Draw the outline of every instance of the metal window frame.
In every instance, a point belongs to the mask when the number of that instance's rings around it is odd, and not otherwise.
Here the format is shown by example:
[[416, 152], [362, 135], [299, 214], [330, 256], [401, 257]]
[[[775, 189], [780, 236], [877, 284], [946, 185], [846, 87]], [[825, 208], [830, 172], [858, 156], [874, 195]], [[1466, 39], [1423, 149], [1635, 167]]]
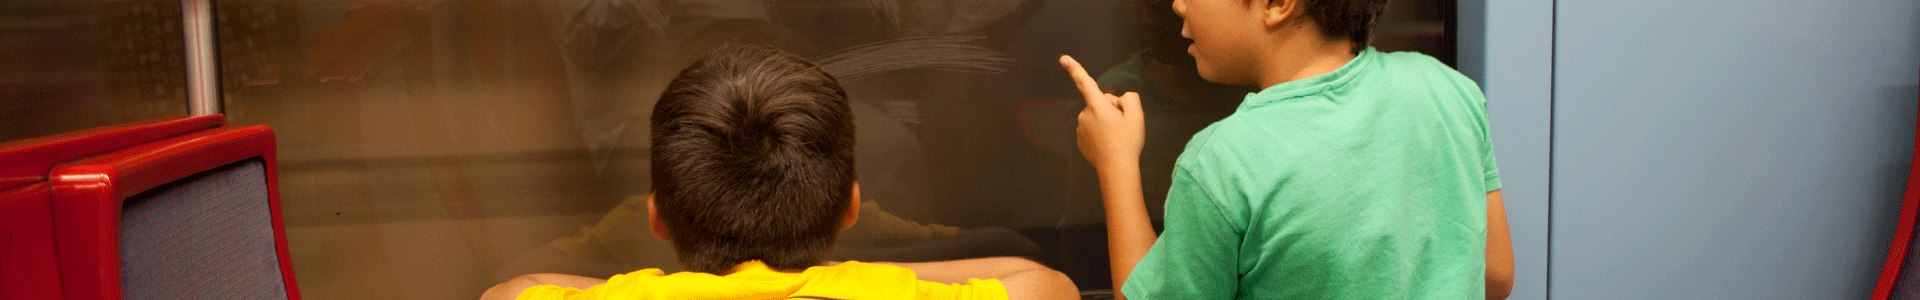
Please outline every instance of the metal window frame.
[[184, 47], [186, 58], [186, 81], [189, 113], [193, 115], [210, 115], [223, 113], [223, 104], [220, 97], [219, 89], [214, 26], [213, 5], [211, 0], [181, 0], [183, 19]]

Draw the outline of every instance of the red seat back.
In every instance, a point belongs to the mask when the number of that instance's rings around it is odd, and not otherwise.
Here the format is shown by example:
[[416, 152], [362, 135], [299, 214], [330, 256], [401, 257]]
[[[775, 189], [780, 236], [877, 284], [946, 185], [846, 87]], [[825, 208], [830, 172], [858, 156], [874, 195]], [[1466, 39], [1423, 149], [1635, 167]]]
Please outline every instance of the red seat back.
[[267, 127], [266, 126], [222, 127], [140, 145], [60, 165], [51, 172], [49, 181], [62, 285], [66, 299], [166, 298], [171, 299], [237, 298], [256, 299], [297, 299], [279, 204], [274, 136]]
[[63, 297], [59, 279], [60, 271], [56, 262], [51, 199], [46, 181], [53, 166], [80, 158], [182, 135], [223, 125], [225, 117], [217, 115], [166, 118], [90, 129], [31, 139], [0, 143], [0, 238], [0, 269], [0, 299], [58, 299]]
[[224, 116], [213, 115], [169, 118], [99, 128], [0, 144], [0, 231], [6, 238], [0, 240], [0, 299], [245, 298], [299, 299], [293, 279], [279, 204], [274, 136], [265, 126], [224, 127]]

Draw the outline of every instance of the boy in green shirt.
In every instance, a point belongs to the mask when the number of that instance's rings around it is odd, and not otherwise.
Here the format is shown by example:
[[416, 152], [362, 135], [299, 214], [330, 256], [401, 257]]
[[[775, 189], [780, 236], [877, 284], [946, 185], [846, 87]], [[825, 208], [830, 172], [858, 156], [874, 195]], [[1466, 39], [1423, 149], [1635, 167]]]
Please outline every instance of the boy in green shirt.
[[1172, 7], [1185, 18], [1183, 35], [1194, 40], [1189, 48], [1201, 77], [1216, 83], [1262, 87], [1261, 92], [1249, 94], [1232, 114], [1195, 135], [1176, 161], [1165, 207], [1165, 232], [1157, 237], [1150, 226], [1141, 193], [1139, 163], [1145, 116], [1137, 94], [1106, 95], [1078, 63], [1066, 56], [1061, 60], [1088, 102], [1079, 119], [1079, 147], [1099, 175], [1106, 211], [1113, 276], [1124, 299], [1432, 299], [1505, 298], [1512, 281], [1511, 249], [1486, 122], [1484, 97], [1473, 82], [1432, 58], [1414, 53], [1380, 53], [1365, 45], [1372, 22], [1385, 7], [1385, 0], [1178, 0]]

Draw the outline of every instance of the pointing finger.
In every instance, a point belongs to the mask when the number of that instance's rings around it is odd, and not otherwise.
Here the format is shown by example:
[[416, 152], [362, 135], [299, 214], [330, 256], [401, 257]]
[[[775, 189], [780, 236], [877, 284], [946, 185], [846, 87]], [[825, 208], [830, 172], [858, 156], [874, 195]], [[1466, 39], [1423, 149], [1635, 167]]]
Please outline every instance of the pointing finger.
[[1071, 57], [1066, 55], [1062, 55], [1060, 61], [1061, 65], [1069, 74], [1072, 78], [1078, 90], [1082, 93], [1084, 98], [1089, 106], [1102, 105], [1113, 106], [1113, 103], [1103, 103], [1104, 101], [1096, 102], [1100, 99], [1104, 99], [1108, 98], [1107, 94], [1102, 91], [1098, 86], [1097, 82], [1085, 71], [1081, 64]]

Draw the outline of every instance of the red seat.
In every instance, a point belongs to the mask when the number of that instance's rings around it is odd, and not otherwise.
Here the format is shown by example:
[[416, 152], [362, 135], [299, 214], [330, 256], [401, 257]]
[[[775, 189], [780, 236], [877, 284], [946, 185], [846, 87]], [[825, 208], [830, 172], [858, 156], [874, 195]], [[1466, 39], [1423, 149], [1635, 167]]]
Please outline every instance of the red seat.
[[7, 144], [0, 152], [0, 162], [6, 163], [9, 176], [42, 172], [28, 180], [15, 179], [0, 198], [6, 229], [15, 241], [0, 247], [9, 261], [0, 277], [0, 299], [255, 298], [297, 299], [278, 198], [273, 133], [265, 126], [217, 127], [225, 121], [220, 115], [168, 119], [91, 130]]
[[224, 125], [224, 117], [217, 115], [166, 118], [90, 129], [0, 144], [0, 231], [6, 238], [0, 240], [0, 299], [58, 299], [62, 297], [54, 247], [51, 202], [46, 180], [53, 166], [80, 158]]

